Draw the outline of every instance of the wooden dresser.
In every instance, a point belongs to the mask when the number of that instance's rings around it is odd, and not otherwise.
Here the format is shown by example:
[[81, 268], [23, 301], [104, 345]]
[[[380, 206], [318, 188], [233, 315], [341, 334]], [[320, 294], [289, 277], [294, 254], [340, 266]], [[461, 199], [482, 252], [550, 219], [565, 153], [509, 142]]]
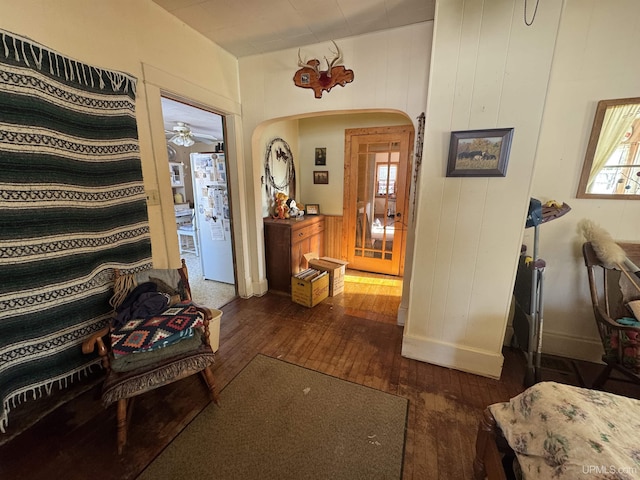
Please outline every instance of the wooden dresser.
[[303, 220], [278, 220], [265, 217], [264, 222], [266, 269], [269, 290], [291, 294], [291, 276], [303, 269], [307, 268], [307, 262], [303, 254], [313, 252], [319, 257], [324, 255], [324, 215], [305, 216]]

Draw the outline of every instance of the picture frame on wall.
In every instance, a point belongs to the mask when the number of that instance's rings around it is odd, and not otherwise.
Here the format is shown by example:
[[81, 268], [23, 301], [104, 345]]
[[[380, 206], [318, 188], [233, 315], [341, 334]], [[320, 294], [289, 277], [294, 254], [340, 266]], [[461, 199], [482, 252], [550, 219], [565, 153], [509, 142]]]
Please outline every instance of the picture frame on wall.
[[319, 204], [306, 204], [305, 207], [305, 214], [308, 215], [319, 215], [320, 211]]
[[315, 165], [318, 166], [325, 166], [326, 164], [326, 147], [317, 147], [319, 148], [315, 148]]
[[446, 173], [446, 177], [505, 177], [507, 168], [514, 129], [510, 128], [457, 131], [451, 132], [450, 147]]
[[313, 183], [316, 184], [328, 184], [329, 182], [329, 172], [327, 171], [314, 171], [313, 174]]

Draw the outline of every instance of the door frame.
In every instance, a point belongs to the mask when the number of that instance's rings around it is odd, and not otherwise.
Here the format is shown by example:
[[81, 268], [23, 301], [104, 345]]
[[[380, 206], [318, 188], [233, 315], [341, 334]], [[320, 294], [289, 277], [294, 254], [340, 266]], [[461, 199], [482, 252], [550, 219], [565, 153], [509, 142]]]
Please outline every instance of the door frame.
[[355, 235], [356, 227], [356, 219], [351, 213], [350, 208], [357, 192], [353, 191], [353, 179], [358, 177], [352, 173], [352, 157], [351, 153], [352, 143], [352, 138], [356, 136], [386, 134], [409, 134], [406, 158], [400, 158], [400, 164], [405, 164], [398, 171], [404, 171], [405, 181], [405, 194], [400, 211], [400, 206], [396, 205], [397, 210], [402, 212], [399, 231], [394, 231], [394, 241], [396, 233], [400, 233], [398, 240], [401, 246], [400, 250], [399, 269], [398, 276], [403, 276], [406, 252], [407, 225], [411, 192], [411, 175], [413, 162], [414, 140], [415, 130], [413, 125], [407, 125], [345, 129], [344, 172], [343, 207], [343, 219], [342, 242], [346, 249], [344, 253], [347, 259], [352, 258], [352, 254], [348, 250], [351, 236]]
[[[203, 104], [196, 100], [185, 97], [160, 89], [160, 112], [164, 126], [164, 116], [162, 110], [162, 97], [183, 104], [189, 109], [199, 110], [221, 118], [223, 136], [222, 140], [224, 147], [222, 153], [225, 158], [224, 162], [227, 178], [227, 188], [229, 208], [229, 228], [231, 252], [233, 267], [233, 276], [234, 280], [233, 284], [236, 296], [240, 295], [238, 268], [236, 250], [236, 237], [234, 217], [233, 200], [233, 189], [232, 182], [235, 178], [236, 171], [231, 171], [229, 162], [231, 155], [228, 150], [231, 142], [227, 142], [228, 136], [229, 115], [222, 112], [213, 107]], [[191, 153], [217, 153], [215, 152], [192, 152], [190, 148], [187, 154], [189, 169], [189, 180], [191, 184], [195, 207], [196, 190], [194, 184], [195, 180], [191, 166]], [[201, 243], [200, 250], [199, 260], [201, 264], [201, 273], [202, 277], [198, 280], [204, 280], [203, 250]], [[176, 230], [176, 239], [180, 241]], [[165, 144], [169, 143], [165, 136]], [[201, 225], [197, 225], [198, 233]]]

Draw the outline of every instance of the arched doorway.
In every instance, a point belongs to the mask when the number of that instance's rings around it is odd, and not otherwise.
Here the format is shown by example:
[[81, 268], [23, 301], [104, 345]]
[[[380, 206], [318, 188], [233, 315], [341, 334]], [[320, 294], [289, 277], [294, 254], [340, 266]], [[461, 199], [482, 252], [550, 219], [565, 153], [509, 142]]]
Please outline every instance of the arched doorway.
[[[261, 199], [261, 218], [270, 215], [271, 200], [268, 196], [264, 180], [264, 155], [266, 147], [275, 136], [287, 140], [293, 154], [296, 173], [296, 202], [306, 204], [317, 204], [326, 220], [325, 231], [325, 255], [336, 258], [346, 259], [343, 229], [344, 225], [345, 157], [345, 131], [349, 129], [397, 126], [404, 126], [413, 133], [413, 123], [407, 115], [398, 111], [362, 110], [358, 111], [334, 111], [272, 119], [261, 124], [255, 129], [252, 139], [254, 176], [257, 180], [254, 185], [256, 199]], [[324, 165], [316, 165], [315, 151], [319, 148], [324, 150]], [[314, 182], [314, 178], [319, 178], [314, 172], [325, 172], [327, 180], [322, 183]], [[413, 152], [413, 144], [408, 151]], [[408, 165], [409, 173], [412, 166]]]

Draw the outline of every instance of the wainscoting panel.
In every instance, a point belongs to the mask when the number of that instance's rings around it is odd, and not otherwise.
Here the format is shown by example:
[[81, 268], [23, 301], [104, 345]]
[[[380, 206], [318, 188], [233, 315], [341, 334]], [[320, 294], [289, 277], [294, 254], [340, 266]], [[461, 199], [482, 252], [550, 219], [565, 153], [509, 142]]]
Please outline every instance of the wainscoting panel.
[[325, 256], [338, 259], [342, 259], [346, 258], [346, 251], [344, 250], [343, 233], [343, 216], [333, 216], [325, 215], [325, 227], [324, 234]]

